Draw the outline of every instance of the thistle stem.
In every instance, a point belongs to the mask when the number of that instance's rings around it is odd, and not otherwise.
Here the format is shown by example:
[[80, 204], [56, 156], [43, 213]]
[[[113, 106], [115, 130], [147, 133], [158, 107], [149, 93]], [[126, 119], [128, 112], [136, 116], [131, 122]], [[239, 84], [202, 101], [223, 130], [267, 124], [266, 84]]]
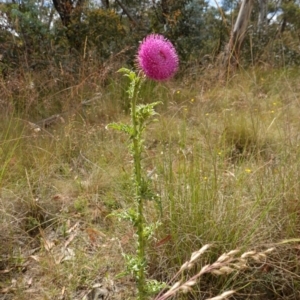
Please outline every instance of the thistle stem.
[[143, 206], [142, 189], [142, 185], [141, 162], [141, 138], [140, 134], [141, 132], [141, 128], [139, 128], [139, 122], [138, 117], [136, 113], [136, 104], [140, 82], [136, 82], [136, 84], [134, 87], [134, 92], [131, 101], [131, 114], [133, 129], [133, 150], [134, 170], [135, 192], [135, 198], [137, 205], [137, 215], [138, 213], [137, 222], [138, 246], [137, 251], [138, 259], [140, 264], [137, 276], [138, 286], [138, 300], [145, 300], [145, 249], [144, 226]]

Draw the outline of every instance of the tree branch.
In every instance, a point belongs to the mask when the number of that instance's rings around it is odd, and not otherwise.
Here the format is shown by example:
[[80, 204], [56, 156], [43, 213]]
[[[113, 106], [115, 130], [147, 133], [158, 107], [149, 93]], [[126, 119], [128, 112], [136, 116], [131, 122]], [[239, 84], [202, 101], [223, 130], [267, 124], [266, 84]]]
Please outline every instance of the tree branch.
[[137, 23], [135, 19], [131, 16], [129, 12], [123, 4], [118, 0], [116, 0], [117, 4], [122, 8], [124, 12], [132, 23], [135, 25], [133, 26], [137, 26]]

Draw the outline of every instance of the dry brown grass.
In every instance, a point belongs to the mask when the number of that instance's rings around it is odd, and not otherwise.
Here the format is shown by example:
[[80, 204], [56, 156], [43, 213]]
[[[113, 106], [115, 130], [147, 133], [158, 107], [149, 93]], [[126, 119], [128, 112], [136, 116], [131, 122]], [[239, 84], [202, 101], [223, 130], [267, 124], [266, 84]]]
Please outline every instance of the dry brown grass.
[[[162, 223], [149, 249], [149, 276], [168, 282], [195, 250], [208, 243], [215, 245], [191, 270], [187, 279], [199, 274], [205, 265], [213, 265], [221, 253], [227, 253], [232, 249], [240, 248], [242, 253], [254, 248], [256, 255], [275, 245], [275, 250], [268, 255], [264, 263], [248, 262], [247, 268], [223, 275], [205, 274], [199, 284], [192, 284], [194, 291], [176, 299], [203, 299], [226, 296], [225, 291], [235, 290], [234, 299], [299, 299], [299, 293], [299, 191], [299, 92], [297, 71], [277, 70], [267, 71], [251, 70], [237, 74], [226, 84], [211, 81], [213, 74], [187, 81], [175, 81], [162, 85], [147, 84], [142, 92], [145, 101], [161, 100], [165, 103], [159, 109], [159, 121], [150, 125], [146, 137], [143, 164], [145, 170], [152, 173], [152, 189], [162, 197], [163, 213], [160, 218], [152, 202], [147, 203], [147, 217], [149, 221], [159, 218]], [[60, 82], [54, 83], [56, 75], [37, 74], [33, 72], [1, 82], [3, 109], [0, 145], [0, 161], [2, 168], [0, 175], [0, 299], [82, 299], [89, 294], [108, 293], [110, 299], [134, 299], [135, 284], [128, 277], [117, 279], [116, 275], [125, 267], [121, 252], [130, 253], [134, 248], [134, 232], [127, 223], [119, 223], [110, 213], [132, 206], [131, 170], [132, 163], [126, 147], [127, 141], [123, 135], [106, 129], [108, 122], [128, 119], [128, 105], [122, 78], [115, 74], [101, 82], [101, 70], [87, 65], [79, 78], [59, 69]], [[60, 112], [63, 121], [38, 130], [29, 124], [54, 114]], [[15, 102], [21, 103], [24, 114], [16, 113]], [[82, 101], [93, 99], [88, 106], [81, 106]], [[276, 244], [283, 239], [294, 239], [282, 244]]]

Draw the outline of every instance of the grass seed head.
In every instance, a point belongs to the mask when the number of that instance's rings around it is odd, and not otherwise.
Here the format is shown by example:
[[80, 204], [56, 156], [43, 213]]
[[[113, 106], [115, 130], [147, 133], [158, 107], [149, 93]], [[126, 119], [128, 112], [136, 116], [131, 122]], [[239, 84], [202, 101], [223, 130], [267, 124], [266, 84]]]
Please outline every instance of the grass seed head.
[[232, 250], [227, 253], [228, 256], [234, 256], [241, 251], [237, 249], [234, 250]]
[[263, 253], [268, 254], [274, 251], [275, 250], [274, 246], [273, 248], [268, 248], [267, 250], [263, 251]]
[[250, 251], [243, 253], [241, 256], [241, 258], [246, 258], [254, 256], [256, 253], [256, 251]]
[[236, 271], [234, 269], [227, 266], [224, 266], [220, 268], [219, 271], [223, 274], [229, 274], [233, 272], [234, 271]]
[[231, 258], [227, 253], [222, 254], [218, 259], [217, 262], [222, 263], [226, 261]]
[[170, 288], [169, 292], [174, 290], [178, 288], [181, 284], [183, 282], [179, 281], [177, 282]]
[[211, 298], [205, 300], [222, 300], [227, 298], [235, 293], [235, 291], [233, 290], [229, 291], [227, 291], [218, 296]]

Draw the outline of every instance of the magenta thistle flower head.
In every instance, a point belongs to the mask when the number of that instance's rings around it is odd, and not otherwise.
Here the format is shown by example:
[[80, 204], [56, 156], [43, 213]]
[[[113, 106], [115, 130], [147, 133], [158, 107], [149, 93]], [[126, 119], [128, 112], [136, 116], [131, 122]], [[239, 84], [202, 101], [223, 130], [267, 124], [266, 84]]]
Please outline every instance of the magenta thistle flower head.
[[143, 40], [139, 47], [137, 57], [137, 61], [138, 67], [144, 72], [146, 76], [154, 80], [158, 81], [162, 81], [168, 79], [174, 75], [178, 68], [179, 61], [178, 56], [174, 47], [170, 41], [163, 36], [158, 34], [150, 34]]

